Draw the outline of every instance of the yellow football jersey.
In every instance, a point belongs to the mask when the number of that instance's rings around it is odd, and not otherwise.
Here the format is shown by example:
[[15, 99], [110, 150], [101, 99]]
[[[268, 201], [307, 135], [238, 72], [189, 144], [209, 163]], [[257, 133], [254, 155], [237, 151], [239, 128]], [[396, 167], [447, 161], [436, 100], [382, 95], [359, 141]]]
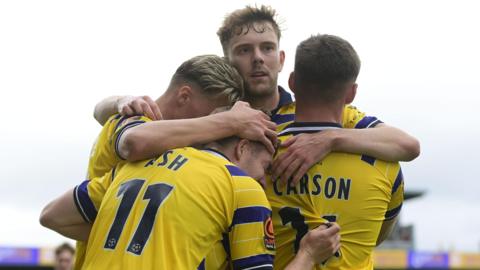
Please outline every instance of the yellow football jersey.
[[[121, 134], [127, 129], [145, 122], [151, 121], [150, 119], [144, 116], [123, 117], [117, 114], [110, 117], [103, 127], [94, 144], [91, 151], [88, 166], [87, 176], [86, 179], [91, 179], [101, 177], [114, 168], [122, 159], [117, 153], [118, 146], [117, 145]], [[85, 259], [86, 243], [77, 240], [76, 248], [74, 269], [78, 270], [82, 269], [82, 266]]]
[[118, 155], [118, 142], [122, 134], [128, 129], [143, 123], [151, 121], [148, 117], [142, 116], [136, 116], [128, 117], [117, 114], [110, 117], [103, 127], [92, 148], [89, 160], [87, 179], [90, 179], [102, 176], [109, 171], [120, 162], [124, 159]]
[[95, 220], [88, 243], [84, 269], [197, 269], [205, 266], [204, 258], [216, 243], [224, 242], [226, 252], [230, 256], [233, 269], [254, 269], [258, 266], [272, 267], [274, 246], [270, 207], [262, 187], [254, 180], [219, 154], [211, 151], [202, 151], [187, 147], [168, 151], [154, 159], [132, 163], [121, 163], [113, 170], [102, 177], [84, 182], [75, 188], [74, 196], [77, 206], [86, 220]]
[[[366, 116], [366, 114], [360, 111], [354, 106], [350, 105], [346, 105], [343, 111], [342, 120], [342, 128], [369, 128], [374, 127], [379, 124], [384, 122], [373, 116]], [[290, 124], [295, 120], [295, 112], [296, 104], [294, 101], [279, 108], [272, 116], [272, 121], [277, 124], [277, 132], [281, 132]]]
[[[383, 220], [394, 218], [400, 211], [403, 200], [403, 177], [399, 164], [378, 160], [368, 156], [343, 153], [331, 153], [320, 162], [314, 165], [296, 186], [283, 185], [279, 182], [267, 181], [268, 185], [266, 191], [268, 199], [272, 206], [276, 245], [275, 269], [283, 269], [294, 257], [301, 239], [306, 232], [328, 221], [335, 221], [340, 225], [341, 243], [341, 251], [321, 265], [315, 269], [373, 269], [372, 251], [375, 246]], [[297, 134], [307, 132], [319, 132], [326, 129], [342, 127], [336, 124], [323, 124], [301, 123], [294, 122], [286, 127], [278, 137], [283, 141]]]

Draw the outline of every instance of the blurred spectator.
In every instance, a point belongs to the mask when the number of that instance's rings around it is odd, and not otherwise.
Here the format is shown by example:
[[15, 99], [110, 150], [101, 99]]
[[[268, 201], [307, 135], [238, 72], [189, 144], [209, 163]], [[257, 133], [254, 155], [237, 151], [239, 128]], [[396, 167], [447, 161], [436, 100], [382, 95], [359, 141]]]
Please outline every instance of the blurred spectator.
[[67, 243], [63, 243], [62, 245], [58, 246], [55, 250], [55, 256], [54, 269], [57, 270], [72, 270], [73, 268], [74, 256], [75, 250], [71, 245]]

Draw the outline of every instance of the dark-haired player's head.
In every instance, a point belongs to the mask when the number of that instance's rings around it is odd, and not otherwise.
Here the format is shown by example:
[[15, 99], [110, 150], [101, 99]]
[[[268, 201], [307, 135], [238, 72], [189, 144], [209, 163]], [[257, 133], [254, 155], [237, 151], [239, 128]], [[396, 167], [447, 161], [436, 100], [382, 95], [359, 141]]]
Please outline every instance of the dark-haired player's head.
[[70, 244], [66, 243], [64, 243], [56, 248], [55, 250], [55, 254], [54, 269], [57, 270], [69, 270], [73, 269], [73, 265], [74, 259], [75, 250]]
[[[226, 156], [229, 160], [240, 168], [253, 178], [260, 182], [263, 186], [265, 185], [264, 178], [266, 171], [271, 164], [273, 155], [263, 143], [240, 138], [236, 136], [232, 136], [211, 142], [205, 145], [204, 148], [217, 150]], [[212, 112], [212, 114], [226, 111], [230, 109], [230, 106], [218, 108]], [[273, 142], [275, 146], [277, 142]]]
[[263, 102], [262, 98], [266, 99], [272, 95], [277, 89], [278, 74], [282, 69], [284, 62], [285, 56], [284, 52], [279, 50], [279, 41], [282, 33], [276, 20], [276, 11], [270, 7], [261, 5], [260, 7], [254, 7], [248, 6], [242, 9], [236, 10], [226, 16], [222, 25], [217, 32], [226, 58], [231, 64], [235, 66], [244, 80], [245, 84], [246, 95], [245, 99], [255, 107]]
[[295, 93], [296, 101], [304, 103], [339, 104], [347, 104], [352, 102], [355, 95], [357, 86], [356, 81], [360, 68], [360, 60], [356, 52], [349, 42], [339, 37], [331, 35], [315, 35], [303, 41], [297, 46], [294, 71], [291, 75], [289, 81], [290, 87]]
[[164, 95], [157, 101], [161, 104], [162, 113], [165, 119], [177, 119], [198, 117], [207, 115], [214, 109], [221, 106], [231, 105], [236, 101], [242, 98], [244, 93], [243, 86], [243, 81], [236, 69], [221, 57], [213, 55], [200, 55], [192, 58], [184, 62], [178, 67], [171, 80], [168, 88]]

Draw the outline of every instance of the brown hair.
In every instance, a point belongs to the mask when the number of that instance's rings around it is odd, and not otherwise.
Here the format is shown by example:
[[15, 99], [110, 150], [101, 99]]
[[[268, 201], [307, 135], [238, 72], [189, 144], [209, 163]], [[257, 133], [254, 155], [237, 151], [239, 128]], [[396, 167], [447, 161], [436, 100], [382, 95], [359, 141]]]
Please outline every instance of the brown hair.
[[72, 255], [75, 254], [75, 250], [71, 245], [67, 243], [63, 243], [55, 249], [55, 255], [58, 256], [64, 251], [69, 251]]
[[[217, 32], [224, 52], [224, 55], [227, 56], [228, 45], [231, 39], [235, 36], [247, 34], [250, 30], [252, 30], [258, 33], [262, 33], [266, 31], [265, 23], [271, 23], [279, 41], [281, 36], [281, 31], [276, 20], [276, 11], [269, 6], [262, 5], [259, 9], [258, 7], [246, 6], [245, 8], [236, 10], [226, 16], [222, 25]], [[255, 23], [264, 23], [261, 25], [255, 25]]]
[[192, 58], [186, 61], [179, 66], [173, 76], [169, 88], [173, 85], [177, 85], [181, 83], [188, 83], [197, 85], [201, 89], [202, 93], [211, 96], [218, 96], [223, 95], [227, 96], [232, 104], [243, 97], [244, 91], [243, 80], [236, 69], [228, 63], [224, 58], [214, 55], [200, 55]]
[[302, 42], [297, 47], [295, 61], [295, 90], [301, 92], [308, 91], [308, 96], [312, 95], [322, 97], [326, 102], [336, 100], [343, 92], [347, 83], [354, 83], [359, 73], [360, 67], [360, 60], [356, 52], [349, 42], [339, 37], [331, 35], [314, 35]]

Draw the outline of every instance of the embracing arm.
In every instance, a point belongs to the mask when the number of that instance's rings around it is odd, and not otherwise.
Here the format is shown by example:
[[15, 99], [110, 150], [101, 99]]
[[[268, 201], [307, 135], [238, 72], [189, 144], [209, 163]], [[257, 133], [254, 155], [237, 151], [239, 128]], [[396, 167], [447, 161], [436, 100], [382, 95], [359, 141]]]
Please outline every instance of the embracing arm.
[[272, 139], [276, 138], [275, 128], [275, 124], [269, 121], [268, 116], [260, 111], [250, 108], [247, 102], [237, 102], [230, 111], [223, 112], [210, 115], [204, 117], [189, 119], [165, 120], [148, 122], [125, 130], [119, 139], [118, 148], [120, 156], [130, 161], [140, 160], [153, 157], [169, 149], [205, 143], [219, 139], [235, 135], [245, 138], [262, 142], [273, 152], [274, 148], [272, 143]]
[[382, 224], [381, 228], [376, 244], [377, 246], [381, 244], [385, 239], [387, 239], [390, 234], [395, 226], [396, 223], [398, 219], [398, 216], [394, 218], [389, 220], [384, 220]]
[[397, 128], [386, 125], [382, 123], [373, 128], [355, 129], [335, 129], [309, 134], [301, 134], [290, 138], [283, 143], [281, 147], [288, 147], [286, 151], [277, 157], [272, 166], [274, 179], [280, 178], [285, 184], [289, 178], [293, 177], [292, 185], [296, 184], [300, 179], [312, 165], [321, 160], [330, 152], [344, 152], [358, 154], [364, 154], [372, 156], [376, 158], [388, 161], [408, 161], [412, 160], [418, 156], [420, 152], [420, 146], [418, 140]]
[[410, 161], [416, 158], [420, 153], [420, 145], [417, 139], [399, 129], [382, 123], [377, 125], [375, 128], [357, 129], [346, 129], [332, 130], [333, 133], [331, 137], [332, 145], [332, 151], [339, 152], [344, 152], [369, 155], [387, 161]]
[[55, 231], [64, 236], [81, 241], [87, 241], [92, 225], [86, 222], [78, 211], [74, 201], [73, 188], [66, 192], [66, 193], [49, 203], [42, 211], [40, 217], [40, 224], [45, 227]]
[[162, 119], [162, 115], [158, 106], [150, 97], [146, 96], [134, 97], [136, 96], [110, 96], [96, 104], [94, 111], [94, 117], [100, 125], [104, 125], [110, 116], [118, 113], [122, 115], [140, 115], [144, 114], [148, 117], [153, 120], [158, 120]]

